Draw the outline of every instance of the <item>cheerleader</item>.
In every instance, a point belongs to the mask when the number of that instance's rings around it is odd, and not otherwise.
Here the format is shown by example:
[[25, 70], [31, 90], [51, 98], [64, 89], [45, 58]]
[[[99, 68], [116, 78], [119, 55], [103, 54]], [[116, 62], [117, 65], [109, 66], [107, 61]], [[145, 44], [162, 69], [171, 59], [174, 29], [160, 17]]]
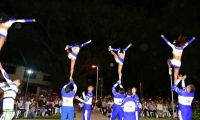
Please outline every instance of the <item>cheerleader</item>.
[[[109, 48], [110, 49], [108, 49], [114, 57], [115, 60], [118, 64], [118, 68], [119, 80], [121, 80], [122, 76], [122, 71], [121, 73], [123, 65], [125, 56], [125, 52], [127, 51], [130, 46], [132, 46], [132, 44], [129, 44], [125, 49], [121, 48], [115, 49], [110, 47], [112, 46], [109, 46]], [[112, 51], [115, 51], [119, 54], [117, 54], [114, 52]]]
[[190, 40], [187, 42], [186, 41], [186, 37], [185, 37], [181, 35], [179, 36], [177, 40], [176, 39], [172, 45], [170, 42], [163, 36], [165, 35], [161, 35], [161, 36], [166, 43], [174, 50], [172, 50], [173, 56], [173, 58], [172, 59], [168, 59], [167, 62], [169, 69], [169, 75], [173, 74], [172, 73], [172, 69], [171, 66], [175, 67], [174, 68], [174, 80], [176, 81], [178, 76], [181, 65], [181, 61], [182, 53], [184, 48], [195, 40], [195, 37], [194, 37]]
[[194, 93], [196, 90], [194, 85], [192, 84], [190, 84], [185, 87], [185, 83], [182, 89], [178, 87], [179, 82], [182, 81], [182, 85], [184, 83], [186, 76], [178, 76], [178, 80], [174, 80], [174, 83], [172, 87], [173, 90], [178, 93], [178, 110], [179, 120], [192, 120], [192, 102], [194, 98]]
[[11, 18], [6, 14], [2, 12], [0, 14], [0, 51], [1, 49], [4, 44], [4, 43], [6, 40], [8, 32], [8, 30], [12, 25], [13, 23], [18, 22], [24, 23], [29, 22], [36, 22], [35, 19], [19, 19], [19, 20]]
[[[71, 81], [74, 70], [75, 63], [79, 52], [81, 48], [85, 46], [91, 42], [93, 40], [91, 40], [86, 42], [82, 44], [79, 44], [77, 43], [73, 46], [71, 46], [67, 45], [65, 49], [68, 54], [68, 58], [71, 59], [70, 75], [70, 78], [69, 78]], [[71, 50], [72, 51], [69, 50], [70, 48]]]

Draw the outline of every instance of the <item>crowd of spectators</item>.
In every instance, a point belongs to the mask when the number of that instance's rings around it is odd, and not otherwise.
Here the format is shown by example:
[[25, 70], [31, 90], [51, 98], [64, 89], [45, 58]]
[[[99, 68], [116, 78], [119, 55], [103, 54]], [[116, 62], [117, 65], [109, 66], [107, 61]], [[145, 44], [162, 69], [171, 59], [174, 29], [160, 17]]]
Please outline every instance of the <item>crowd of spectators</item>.
[[[15, 114], [16, 112], [15, 118], [34, 118], [38, 116], [50, 116], [55, 114], [59, 114], [61, 113], [60, 108], [62, 104], [62, 97], [58, 94], [50, 91], [42, 95], [38, 96], [35, 95], [35, 94], [17, 95], [15, 102]], [[166, 117], [172, 117], [173, 115], [173, 104], [170, 98], [155, 97], [154, 99], [150, 98], [142, 98], [140, 101], [140, 106], [139, 104], [140, 110], [140, 116], [155, 117], [155, 118], [168, 116]], [[112, 95], [108, 95], [103, 97], [103, 100], [99, 97], [96, 99], [95, 95], [93, 98], [93, 112], [98, 113], [100, 113], [108, 117], [110, 117], [112, 112], [114, 101], [114, 99]], [[80, 102], [76, 100], [73, 102], [79, 106], [79, 112], [82, 112], [83, 108], [83, 103]], [[174, 114], [176, 118], [178, 114], [177, 111], [178, 105], [176, 100], [174, 100], [174, 104], [175, 108], [174, 109]], [[193, 108], [200, 108], [200, 104], [196, 101], [193, 101]], [[0, 102], [0, 108], [2, 114], [2, 99]]]
[[[38, 96], [34, 95], [36, 94], [31, 94], [21, 95], [23, 94], [17, 95], [17, 96], [15, 100], [15, 118], [34, 118], [38, 116], [49, 116], [55, 114], [59, 114], [60, 112], [60, 108], [62, 104], [61, 97], [59, 94], [51, 92], [46, 92], [48, 93]], [[1, 112], [2, 110], [2, 99], [0, 103]]]
[[[163, 117], [173, 117], [173, 113], [175, 117], [178, 117], [178, 105], [177, 100], [174, 100], [174, 113], [173, 110], [173, 103], [171, 99], [169, 98], [155, 97], [154, 99], [150, 98], [144, 98], [140, 100], [140, 106], [139, 104], [140, 110], [140, 116], [145, 117], [152, 117], [156, 118]], [[97, 99], [97, 103], [94, 95], [93, 102], [93, 112], [101, 113], [102, 114], [108, 117], [110, 117], [112, 112], [114, 101], [113, 96], [110, 95], [106, 96], [101, 100], [100, 98]], [[193, 101], [193, 108], [200, 108], [200, 105], [198, 101]], [[80, 112], [81, 112], [83, 105], [82, 103], [79, 103]]]

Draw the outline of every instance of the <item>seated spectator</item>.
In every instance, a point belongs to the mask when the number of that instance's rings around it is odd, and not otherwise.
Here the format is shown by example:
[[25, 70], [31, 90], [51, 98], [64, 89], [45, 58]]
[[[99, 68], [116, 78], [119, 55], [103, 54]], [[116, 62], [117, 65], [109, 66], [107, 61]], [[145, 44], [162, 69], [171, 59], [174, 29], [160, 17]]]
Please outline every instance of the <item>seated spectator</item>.
[[105, 98], [104, 98], [102, 103], [101, 106], [101, 111], [103, 115], [105, 115], [107, 111], [107, 102]]
[[37, 104], [33, 99], [33, 103], [30, 105], [30, 109], [28, 113], [28, 118], [35, 118], [36, 116], [36, 108]]
[[[154, 102], [152, 101], [151, 100], [149, 107], [149, 114], [150, 112], [149, 116], [152, 117], [152, 115], [155, 119], [156, 117], [156, 106]], [[151, 113], [152, 113], [152, 114], [151, 115]]]
[[163, 105], [159, 100], [156, 105], [157, 107], [157, 111], [156, 112], [159, 118], [160, 117], [164, 117], [164, 106]]
[[[149, 104], [145, 101], [143, 105], [144, 112], [144, 116], [147, 116], [150, 115], [149, 110]], [[147, 114], [148, 112], [148, 115]]]

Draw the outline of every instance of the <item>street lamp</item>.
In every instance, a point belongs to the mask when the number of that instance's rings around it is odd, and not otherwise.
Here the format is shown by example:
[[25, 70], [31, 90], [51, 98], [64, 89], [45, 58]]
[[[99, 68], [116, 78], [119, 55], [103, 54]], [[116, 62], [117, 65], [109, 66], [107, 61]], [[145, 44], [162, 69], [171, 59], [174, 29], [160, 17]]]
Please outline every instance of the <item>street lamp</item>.
[[93, 65], [92, 64], [92, 68], [97, 68], [97, 75], [96, 88], [96, 101], [97, 103], [97, 98], [98, 86], [98, 76], [99, 66]]
[[26, 89], [26, 94], [27, 92], [29, 81], [30, 75], [33, 73], [32, 70], [29, 70], [27, 71], [28, 75], [28, 79]]

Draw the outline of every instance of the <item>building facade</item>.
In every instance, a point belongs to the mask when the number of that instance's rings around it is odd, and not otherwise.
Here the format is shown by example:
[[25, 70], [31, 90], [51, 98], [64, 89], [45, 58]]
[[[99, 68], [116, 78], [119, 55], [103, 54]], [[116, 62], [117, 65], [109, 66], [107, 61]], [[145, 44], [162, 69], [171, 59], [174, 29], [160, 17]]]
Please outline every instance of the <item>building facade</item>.
[[[7, 64], [3, 64], [2, 63], [3, 67], [8, 74], [10, 78], [10, 79], [14, 80], [15, 79], [20, 79], [21, 81], [21, 86], [19, 87], [21, 92], [24, 93], [28, 92], [31, 93], [36, 93], [38, 95], [46, 92], [50, 89], [51, 89], [52, 84], [51, 83], [51, 76], [48, 74], [44, 74], [46, 73], [39, 72], [32, 70], [31, 69], [32, 73], [28, 73], [28, 71], [29, 69], [23, 66], [19, 66]], [[1, 81], [5, 81], [1, 73], [0, 77]]]

